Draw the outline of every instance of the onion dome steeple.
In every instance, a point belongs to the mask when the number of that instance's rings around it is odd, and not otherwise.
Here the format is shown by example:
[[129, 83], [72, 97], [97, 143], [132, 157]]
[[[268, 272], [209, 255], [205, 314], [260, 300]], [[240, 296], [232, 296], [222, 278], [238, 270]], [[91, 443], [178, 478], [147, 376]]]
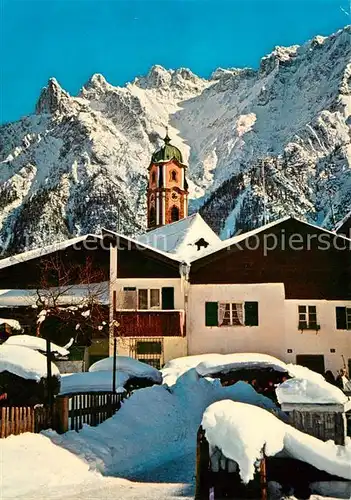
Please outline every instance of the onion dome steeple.
[[181, 220], [188, 215], [188, 185], [186, 179], [186, 166], [183, 162], [182, 154], [180, 150], [171, 144], [171, 140], [168, 134], [168, 129], [167, 127], [163, 146], [152, 155], [151, 162], [149, 166], [149, 179], [147, 195], [148, 217], [148, 230]]
[[175, 146], [171, 145], [171, 140], [168, 134], [168, 126], [166, 129], [166, 135], [164, 139], [163, 139], [165, 144], [158, 150], [153, 154], [151, 162], [154, 163], [167, 162], [175, 158], [179, 163], [183, 164], [183, 160], [181, 151]]

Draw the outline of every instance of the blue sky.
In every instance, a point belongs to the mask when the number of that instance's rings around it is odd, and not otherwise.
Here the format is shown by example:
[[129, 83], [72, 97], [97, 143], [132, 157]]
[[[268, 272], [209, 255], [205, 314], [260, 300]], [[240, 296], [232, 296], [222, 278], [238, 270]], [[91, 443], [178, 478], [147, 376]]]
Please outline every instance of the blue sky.
[[276, 45], [288, 45], [302, 43], [317, 34], [327, 35], [351, 22], [345, 11], [350, 11], [350, 0], [94, 0], [0, 0], [1, 31], [0, 106], [0, 121], [5, 122], [17, 119], [32, 112], [41, 89], [51, 76], [55, 76], [63, 87], [74, 95], [94, 72], [103, 73], [110, 83], [120, 85], [147, 71], [153, 64], [160, 64], [168, 68], [187, 67], [201, 76], [207, 76], [217, 67], [228, 67], [257, 66], [260, 58], [267, 53]]

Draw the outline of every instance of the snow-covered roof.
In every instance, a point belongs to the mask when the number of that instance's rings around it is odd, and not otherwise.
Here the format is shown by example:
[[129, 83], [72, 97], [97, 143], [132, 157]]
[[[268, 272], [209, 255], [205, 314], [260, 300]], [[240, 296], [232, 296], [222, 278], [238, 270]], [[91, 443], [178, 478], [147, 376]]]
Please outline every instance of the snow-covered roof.
[[[60, 393], [61, 394], [92, 392], [105, 391], [112, 391], [113, 387], [113, 382], [112, 371], [103, 371], [99, 372], [87, 372], [64, 374], [61, 376]], [[124, 386], [130, 377], [127, 373], [117, 372], [116, 375], [116, 392], [125, 392]]]
[[[13, 335], [6, 340], [3, 345], [12, 346], [17, 346], [24, 347], [42, 352], [46, 352], [46, 341], [44, 338], [28, 335]], [[66, 348], [59, 346], [52, 342], [50, 344], [51, 348], [51, 352], [56, 353], [62, 356], [66, 356], [70, 353]]]
[[338, 222], [335, 227], [335, 231], [337, 232], [345, 223], [348, 219], [351, 219], [351, 209], [343, 218], [343, 219]]
[[218, 244], [208, 248], [202, 252], [200, 256], [192, 256], [189, 262], [193, 262], [206, 256], [217, 252], [235, 245], [251, 237], [261, 233], [269, 229], [277, 226], [289, 220], [294, 220], [318, 230], [329, 234], [335, 238], [343, 238], [344, 240], [351, 241], [345, 236], [315, 225], [291, 216], [286, 216], [252, 230], [247, 232], [236, 235], [228, 239], [219, 242]]
[[321, 376], [321, 378], [312, 380], [309, 378], [293, 378], [286, 381], [279, 385], [276, 389], [277, 398], [280, 404], [288, 403], [309, 404], [345, 404], [348, 400], [347, 396], [337, 387], [329, 383]]
[[239, 465], [239, 472], [243, 482], [247, 483], [254, 478], [255, 470], [255, 465], [262, 457], [262, 450], [268, 456], [274, 456], [283, 450], [291, 457], [298, 459], [330, 474], [351, 480], [351, 446], [338, 446], [331, 442], [324, 442], [314, 437], [302, 432], [283, 422], [271, 413], [261, 408], [248, 404], [227, 400], [214, 403], [207, 408], [203, 415], [202, 424], [208, 441], [210, 445], [210, 455], [217, 448], [222, 451], [223, 455]]
[[222, 373], [226, 373], [237, 370], [245, 369], [270, 368], [280, 372], [289, 372], [289, 366], [282, 361], [272, 356], [258, 353], [235, 353], [233, 354], [209, 354], [201, 363], [196, 366], [197, 373], [201, 376], [209, 376], [220, 372]]
[[86, 240], [94, 238], [97, 239], [101, 239], [101, 236], [92, 234], [87, 234], [87, 235], [76, 237], [39, 248], [38, 248], [14, 255], [4, 259], [0, 260], [0, 269], [1, 269], [30, 260], [58, 251], [63, 250], [69, 247]]
[[[25, 347], [2, 344], [0, 347], [0, 372], [7, 371], [25, 379], [32, 380], [39, 382], [41, 378], [47, 376], [47, 358], [35, 350]], [[59, 376], [60, 374], [56, 364], [51, 363], [52, 376]]]
[[200, 214], [197, 213], [180, 220], [160, 227], [150, 231], [138, 237], [138, 241], [160, 250], [178, 255], [187, 259], [193, 256], [199, 256], [203, 249], [197, 250], [196, 244], [202, 237], [208, 244], [208, 249], [215, 245], [219, 244], [221, 240], [202, 218]]
[[12, 319], [0, 318], [0, 325], [5, 324], [9, 325], [12, 329], [17, 330], [22, 330], [22, 328], [18, 320]]
[[[68, 305], [81, 304], [84, 300], [84, 298], [88, 298], [91, 293], [95, 295], [95, 301], [99, 301], [102, 304], [109, 304], [108, 286], [108, 282], [101, 282], [101, 283], [86, 285], [75, 285], [71, 287], [57, 298], [57, 303], [61, 305]], [[0, 307], [17, 307], [21, 306], [30, 307], [36, 307], [39, 296], [37, 290], [33, 289], [7, 289], [3, 290], [0, 290]], [[47, 298], [49, 301], [55, 294], [55, 288], [51, 289], [45, 290], [39, 290], [39, 292], [41, 299]]]
[[[122, 373], [127, 374], [131, 377], [144, 378], [154, 381], [156, 383], [162, 383], [162, 376], [160, 371], [150, 365], [139, 361], [133, 358], [126, 356], [116, 356], [116, 368], [118, 373]], [[89, 367], [89, 372], [106, 372], [111, 374], [113, 367], [113, 356], [100, 360]]]
[[111, 236], [118, 241], [125, 241], [135, 245], [136, 247], [142, 249], [149, 250], [155, 253], [163, 256], [171, 260], [181, 263], [184, 260], [176, 254], [172, 254], [172, 253], [161, 250], [141, 241], [138, 240], [110, 230], [102, 228], [103, 236]]

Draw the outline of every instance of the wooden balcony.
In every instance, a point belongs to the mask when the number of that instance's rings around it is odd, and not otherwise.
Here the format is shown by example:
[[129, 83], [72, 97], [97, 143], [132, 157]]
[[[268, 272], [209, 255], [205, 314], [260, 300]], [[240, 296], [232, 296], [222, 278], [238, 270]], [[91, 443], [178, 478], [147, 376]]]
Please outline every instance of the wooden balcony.
[[116, 310], [114, 318], [120, 325], [115, 327], [115, 335], [126, 337], [150, 337], [154, 336], [161, 337], [168, 337], [172, 336], [185, 337], [185, 316], [183, 310], [147, 310], [143, 311], [125, 310]]

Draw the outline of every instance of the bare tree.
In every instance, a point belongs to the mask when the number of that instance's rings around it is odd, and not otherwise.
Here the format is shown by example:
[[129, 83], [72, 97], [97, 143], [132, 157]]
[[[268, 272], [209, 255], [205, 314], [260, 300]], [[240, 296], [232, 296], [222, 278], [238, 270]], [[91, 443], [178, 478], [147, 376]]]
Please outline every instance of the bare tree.
[[87, 258], [84, 262], [72, 262], [72, 260], [63, 260], [59, 255], [55, 254], [42, 259], [40, 263], [40, 278], [36, 290], [36, 297], [35, 304], [38, 309], [36, 334], [60, 344], [65, 344], [72, 338], [81, 345], [90, 345], [93, 335], [99, 332], [99, 336], [108, 336], [109, 327], [108, 322], [108, 286], [104, 273], [93, 262], [91, 258]]

